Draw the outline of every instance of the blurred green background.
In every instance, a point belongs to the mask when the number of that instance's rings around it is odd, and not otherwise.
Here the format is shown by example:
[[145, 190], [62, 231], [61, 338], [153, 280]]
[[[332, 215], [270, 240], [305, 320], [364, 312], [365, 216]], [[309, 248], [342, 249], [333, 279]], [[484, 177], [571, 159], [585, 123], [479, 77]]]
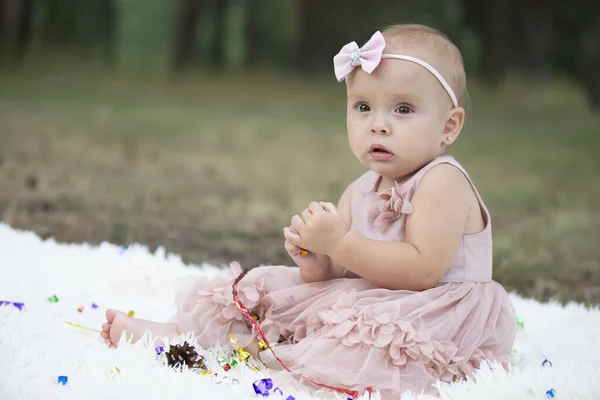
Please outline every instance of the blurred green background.
[[307, 0], [0, 0], [0, 216], [3, 222], [63, 241], [98, 243], [105, 240], [124, 245], [139, 242], [181, 254], [186, 262], [222, 264], [237, 260], [249, 268], [262, 264], [291, 264], [283, 246], [282, 228], [312, 200], [336, 201], [346, 186], [364, 170], [350, 153], [345, 134], [345, 87], [334, 80], [332, 58], [343, 45], [353, 40], [362, 45], [374, 31], [392, 23], [421, 22], [442, 29], [460, 46], [465, 59], [471, 103], [464, 132], [449, 151], [468, 169], [492, 213], [495, 245], [494, 277], [508, 289], [537, 298], [600, 304], [600, 161], [597, 156], [600, 140], [600, 2], [577, 0], [569, 2], [498, 0], [325, 1]]

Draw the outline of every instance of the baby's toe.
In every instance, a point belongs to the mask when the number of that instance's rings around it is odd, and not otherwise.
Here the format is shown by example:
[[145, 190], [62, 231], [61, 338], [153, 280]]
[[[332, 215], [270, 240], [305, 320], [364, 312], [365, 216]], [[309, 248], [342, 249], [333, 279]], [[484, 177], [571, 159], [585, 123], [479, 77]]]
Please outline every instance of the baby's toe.
[[108, 332], [107, 333], [111, 330], [110, 329], [111, 324], [107, 322], [106, 322], [104, 323], [103, 323], [101, 328], [104, 334], [104, 332]]

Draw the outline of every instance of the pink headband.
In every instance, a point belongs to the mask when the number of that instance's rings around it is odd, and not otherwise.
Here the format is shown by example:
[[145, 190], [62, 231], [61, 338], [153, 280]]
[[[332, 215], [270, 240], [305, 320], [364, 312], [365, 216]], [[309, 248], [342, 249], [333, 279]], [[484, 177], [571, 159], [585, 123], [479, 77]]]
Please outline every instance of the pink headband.
[[370, 74], [379, 64], [382, 58], [388, 58], [404, 60], [412, 62], [421, 65], [434, 75], [444, 88], [450, 97], [454, 107], [458, 106], [458, 102], [455, 94], [450, 86], [438, 71], [429, 64], [424, 61], [414, 57], [405, 55], [387, 54], [382, 54], [385, 47], [385, 40], [380, 31], [377, 31], [361, 49], [354, 41], [345, 45], [334, 58], [334, 68], [336, 77], [339, 82], [345, 79], [348, 74], [352, 72], [355, 67], [359, 66], [366, 72]]

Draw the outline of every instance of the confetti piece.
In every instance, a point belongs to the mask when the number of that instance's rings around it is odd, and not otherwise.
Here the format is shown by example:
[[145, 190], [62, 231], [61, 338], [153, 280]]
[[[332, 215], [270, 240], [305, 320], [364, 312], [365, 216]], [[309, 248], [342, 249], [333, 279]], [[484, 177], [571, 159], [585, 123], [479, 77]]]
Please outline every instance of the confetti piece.
[[24, 303], [20, 302], [4, 301], [0, 301], [0, 306], [3, 305], [9, 305], [11, 304], [20, 310], [22, 310]]
[[231, 367], [227, 362], [226, 364], [221, 367], [226, 371], [228, 371], [232, 368]]
[[[287, 397], [286, 400], [295, 400], [295, 397], [291, 395]], [[352, 400], [354, 399], [349, 399]]]
[[232, 368], [235, 368], [237, 366], [238, 362], [234, 359], [232, 359], [229, 364]]
[[205, 370], [201, 370], [200, 373], [203, 375], [208, 375], [212, 374], [212, 371], [207, 369], [203, 369]]
[[161, 346], [159, 346], [155, 348], [155, 350], [157, 354], [158, 355], [162, 354], [164, 352], [164, 348]]
[[120, 253], [118, 254], [122, 255], [127, 251], [127, 247], [124, 246], [120, 248]]
[[280, 395], [283, 396], [283, 393], [280, 388], [279, 389], [278, 387], [274, 389], [273, 392], [273, 393], [277, 393], [275, 392], [279, 391]]
[[95, 303], [92, 303], [91, 306], [93, 309], [97, 309], [98, 307], [99, 306]]
[[78, 309], [78, 312], [81, 313], [84, 311], [84, 307], [82, 306], [81, 305]]
[[114, 367], [110, 369], [110, 373], [115, 374], [120, 374], [120, 371], [118, 367]]
[[57, 296], [55, 295], [50, 296], [47, 300], [47, 301], [51, 303], [55, 303], [59, 302], [59, 300]]
[[522, 329], [524, 329], [524, 320], [522, 318], [518, 317], [516, 319], [518, 326]]
[[256, 314], [252, 314], [251, 316], [253, 320], [254, 319], [256, 321], [260, 320], [259, 319], [259, 318]]
[[127, 312], [127, 316], [133, 318], [135, 314], [133, 310], [131, 310]]
[[308, 256], [308, 251], [303, 249], [301, 251], [301, 256], [304, 257]]
[[256, 394], [259, 394], [265, 397], [269, 396], [269, 390], [273, 387], [273, 383], [271, 378], [265, 378], [256, 381], [253, 383], [253, 387]]
[[269, 348], [262, 339], [258, 343], [259, 349], [262, 351], [267, 350]]
[[66, 376], [58, 376], [58, 383], [64, 385], [66, 385], [68, 381], [68, 377]]
[[237, 349], [239, 360], [243, 362], [247, 361], [250, 358], [251, 354], [244, 349], [242, 348]]
[[73, 322], [67, 321], [65, 321], [66, 324], [82, 329], [91, 331], [100, 333], [102, 331], [95, 329], [91, 328], [80, 325]]
[[547, 398], [554, 398], [556, 394], [556, 391], [552, 388], [548, 390], [547, 389], [546, 394]]
[[551, 367], [553, 366], [552, 362], [548, 361], [550, 360], [544, 359], [544, 361], [542, 363], [542, 367], [546, 366], [547, 364]]

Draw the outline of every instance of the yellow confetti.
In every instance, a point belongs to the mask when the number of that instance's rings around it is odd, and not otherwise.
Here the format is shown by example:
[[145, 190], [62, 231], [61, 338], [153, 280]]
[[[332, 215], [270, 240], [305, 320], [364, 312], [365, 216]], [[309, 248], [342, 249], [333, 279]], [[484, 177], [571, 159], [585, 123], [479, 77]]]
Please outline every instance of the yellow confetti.
[[251, 354], [242, 348], [238, 348], [240, 349], [237, 349], [239, 360], [243, 362], [247, 361], [250, 358]]
[[82, 329], [91, 331], [99, 333], [102, 331], [95, 329], [91, 328], [80, 325], [73, 322], [67, 321], [65, 321], [66, 324]]
[[303, 249], [301, 251], [301, 255], [302, 257], [306, 257], [308, 255], [308, 251]]
[[203, 375], [208, 375], [212, 374], [212, 371], [210, 370], [202, 370], [199, 372]]
[[114, 367], [110, 369], [110, 373], [116, 374], [120, 374], [120, 371], [118, 367]]
[[133, 318], [135, 314], [133, 310], [131, 310], [127, 312], [127, 316], [131, 317], [132, 318]]
[[259, 348], [262, 352], [263, 351], [268, 349], [268, 347], [264, 341], [262, 340], [261, 339], [258, 343]]
[[233, 347], [233, 348], [237, 350], [239, 347], [239, 343], [238, 345], [237, 339], [234, 333], [230, 332], [229, 334], [230, 340], [230, 342]]

